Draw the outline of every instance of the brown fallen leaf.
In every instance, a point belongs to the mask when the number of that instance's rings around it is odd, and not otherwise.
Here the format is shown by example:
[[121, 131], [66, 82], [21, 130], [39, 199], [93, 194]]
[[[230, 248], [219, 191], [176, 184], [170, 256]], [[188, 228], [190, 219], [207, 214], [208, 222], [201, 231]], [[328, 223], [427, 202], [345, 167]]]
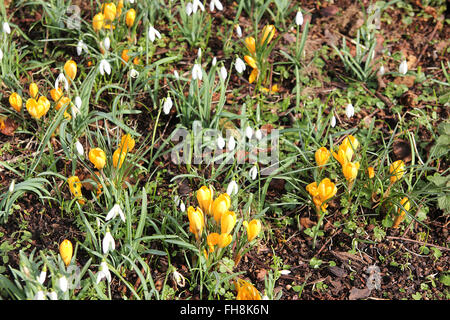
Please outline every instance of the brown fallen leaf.
[[9, 136], [13, 136], [15, 131], [16, 130], [18, 126], [12, 119], [8, 118], [4, 119], [0, 119], [0, 132], [5, 135]]
[[416, 77], [414, 76], [400, 76], [402, 77], [397, 77], [394, 79], [394, 83], [398, 85], [403, 84], [407, 86], [409, 88], [411, 88], [414, 84]]
[[371, 290], [367, 288], [361, 289], [356, 288], [352, 288], [350, 291], [349, 300], [353, 300], [364, 299], [370, 296]]
[[300, 223], [303, 228], [307, 229], [313, 227], [316, 223], [312, 221], [308, 218], [306, 217], [302, 217], [304, 218], [300, 218]]

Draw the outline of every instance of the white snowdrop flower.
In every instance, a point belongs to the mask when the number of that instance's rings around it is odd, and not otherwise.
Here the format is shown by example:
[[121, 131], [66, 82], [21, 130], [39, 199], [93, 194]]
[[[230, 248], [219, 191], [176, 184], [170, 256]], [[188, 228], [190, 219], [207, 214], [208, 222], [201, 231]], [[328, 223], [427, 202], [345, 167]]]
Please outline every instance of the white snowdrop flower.
[[119, 204], [115, 204], [111, 210], [108, 213], [105, 219], [105, 221], [109, 221], [109, 220], [114, 218], [119, 214], [123, 222], [125, 222], [125, 216]]
[[348, 104], [347, 105], [345, 111], [347, 117], [349, 118], [353, 117], [354, 113], [355, 113], [353, 105], [350, 103]]
[[236, 142], [233, 136], [231, 136], [228, 142], [228, 148], [230, 151], [234, 150], [235, 146], [236, 146]]
[[223, 149], [225, 146], [225, 141], [222, 136], [219, 136], [217, 140], [217, 146], [221, 149]]
[[3, 52], [1, 48], [0, 49], [0, 62], [3, 58]]
[[295, 21], [298, 26], [300, 26], [303, 24], [303, 20], [304, 21], [302, 12], [299, 10], [298, 9], [295, 19]]
[[223, 9], [223, 6], [221, 2], [218, 0], [211, 0], [210, 3], [210, 11], [214, 11], [215, 7], [216, 8], [220, 11], [224, 10]]
[[185, 280], [184, 276], [175, 269], [172, 274], [174, 280], [178, 286], [183, 287], [185, 286]]
[[404, 75], [407, 73], [408, 69], [407, 63], [406, 60], [403, 60], [399, 66], [399, 73], [400, 73]]
[[109, 62], [105, 59], [103, 59], [100, 61], [99, 68], [100, 74], [103, 76], [106, 72], [109, 76], [111, 73], [111, 66]]
[[260, 129], [258, 129], [257, 131], [256, 129], [255, 136], [255, 137], [258, 141], [262, 139], [262, 133]]
[[40, 290], [37, 292], [36, 293], [33, 299], [34, 300], [45, 300], [45, 295], [43, 291], [41, 290]]
[[199, 48], [197, 54], [198, 58], [202, 59], [201, 58], [202, 52], [201, 48]]
[[172, 109], [173, 104], [172, 100], [170, 96], [168, 96], [165, 100], [165, 101], [163, 105], [163, 111], [166, 115], [170, 113], [171, 107]]
[[193, 0], [192, 9], [193, 13], [196, 13], [198, 9], [199, 7], [201, 11], [205, 11], [205, 9], [201, 1], [199, 0]]
[[108, 228], [107, 231], [103, 239], [102, 244], [102, 249], [104, 254], [106, 254], [110, 251], [114, 251], [115, 249], [115, 241], [110, 232]]
[[330, 121], [331, 128], [332, 126], [334, 128], [336, 125], [336, 117], [333, 115]]
[[69, 84], [66, 78], [63, 73], [60, 73], [57, 78], [55, 82], [55, 87], [57, 90], [60, 86], [60, 83], [63, 82], [65, 91], [66, 90], [67, 92], [69, 88]]
[[74, 100], [74, 102], [75, 106], [79, 109], [81, 108], [82, 102], [81, 98], [78, 96], [76, 96]]
[[241, 72], [242, 74], [244, 70], [245, 72], [246, 67], [244, 61], [238, 57], [236, 60], [235, 64], [235, 68], [237, 72], [241, 74]]
[[215, 57], [213, 57], [212, 64], [212, 66], [215, 66], [217, 62], [217, 58]]
[[161, 35], [158, 30], [157, 30], [152, 26], [150, 26], [148, 30], [148, 34], [149, 38], [151, 41], [152, 42], [154, 42], [156, 38], [161, 39]]
[[129, 73], [130, 77], [134, 79], [138, 77], [139, 76], [139, 72], [133, 68], [132, 68]]
[[96, 283], [97, 284], [105, 278], [106, 278], [108, 282], [111, 282], [111, 274], [108, 267], [107, 263], [103, 260], [100, 265], [99, 270], [97, 274]]
[[15, 182], [14, 178], [10, 184], [9, 188], [9, 192], [12, 193], [13, 193], [15, 188]]
[[75, 144], [77, 152], [80, 155], [78, 156], [83, 156], [84, 154], [84, 150], [83, 146], [80, 142], [80, 141], [77, 140]]
[[179, 72], [178, 74], [177, 70], [174, 71], [174, 75], [177, 81], [178, 80], [180, 79], [179, 76]]
[[280, 273], [282, 275], [287, 275], [291, 273], [291, 271], [289, 270], [281, 270]]
[[82, 54], [83, 50], [87, 53], [88, 51], [88, 49], [86, 45], [83, 41], [84, 40], [80, 40], [77, 44], [76, 50], [79, 57]]
[[238, 190], [238, 186], [235, 180], [232, 180], [229, 184], [227, 188], [227, 192], [226, 193], [230, 196], [234, 194], [237, 194]]
[[110, 39], [111, 38], [107, 37], [103, 40], [103, 46], [106, 51], [109, 51], [110, 47]]
[[2, 26], [3, 32], [6, 32], [4, 33], [10, 34], [11, 32], [11, 30], [8, 22], [4, 22]]
[[245, 132], [246, 135], [249, 140], [252, 138], [253, 134], [253, 129], [249, 126], [247, 126]]
[[56, 292], [52, 290], [53, 291], [47, 292], [48, 297], [52, 300], [58, 300], [57, 294]]
[[249, 174], [252, 180], [255, 180], [257, 176], [258, 172], [257, 168], [258, 167], [254, 166], [249, 170]]
[[66, 292], [68, 288], [68, 282], [66, 277], [65, 276], [61, 276], [61, 277], [57, 279], [59, 280], [57, 282], [58, 286], [62, 292]]
[[381, 76], [383, 76], [385, 73], [385, 69], [383, 65], [379, 68], [378, 74]]
[[181, 212], [185, 212], [186, 208], [184, 202], [181, 202], [180, 204], [180, 208]]
[[75, 105], [74, 104], [71, 108], [72, 117], [74, 118], [78, 117], [77, 116], [80, 112], [79, 108]]
[[236, 25], [236, 32], [238, 37], [241, 38], [242, 36], [242, 30], [240, 26], [241, 25]]
[[192, 14], [193, 10], [193, 4], [190, 2], [189, 1], [186, 5], [185, 10], [187, 15], [190, 16]]
[[201, 65], [199, 64], [194, 64], [194, 66], [192, 70], [192, 79], [195, 80], [197, 79], [202, 80], [202, 72]]
[[227, 71], [225, 67], [223, 65], [220, 70], [220, 76], [221, 80], [225, 81], [227, 77]]

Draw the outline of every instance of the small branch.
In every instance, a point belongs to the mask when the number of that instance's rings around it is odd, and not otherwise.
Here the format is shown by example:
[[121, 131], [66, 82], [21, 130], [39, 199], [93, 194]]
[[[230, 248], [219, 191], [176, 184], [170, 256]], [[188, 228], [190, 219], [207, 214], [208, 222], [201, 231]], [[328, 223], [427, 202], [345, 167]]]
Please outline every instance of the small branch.
[[390, 236], [385, 237], [388, 239], [395, 240], [406, 241], [421, 244], [423, 245], [435, 247], [441, 250], [448, 251], [450, 251], [450, 248], [448, 248], [432, 244], [421, 241], [415, 240], [400, 237]]

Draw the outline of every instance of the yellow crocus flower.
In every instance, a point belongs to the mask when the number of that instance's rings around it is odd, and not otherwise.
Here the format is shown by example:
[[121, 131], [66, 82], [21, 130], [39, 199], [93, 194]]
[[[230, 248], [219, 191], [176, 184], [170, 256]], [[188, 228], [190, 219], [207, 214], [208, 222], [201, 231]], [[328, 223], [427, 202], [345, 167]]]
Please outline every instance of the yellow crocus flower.
[[20, 112], [21, 111], [23, 102], [21, 97], [18, 93], [14, 92], [9, 96], [9, 100], [10, 106], [18, 112]]
[[360, 166], [359, 162], [354, 162], [356, 163], [350, 162], [348, 162], [342, 167], [343, 173], [347, 181], [351, 182], [352, 181], [356, 178]]
[[211, 206], [211, 211], [215, 221], [218, 225], [221, 220], [222, 215], [226, 212], [227, 212], [231, 205], [231, 200], [230, 196], [226, 193], [222, 193], [224, 194], [219, 195], [213, 202]]
[[218, 244], [219, 248], [224, 248], [230, 244], [232, 240], [232, 236], [230, 234], [226, 233], [222, 233], [218, 238]]
[[330, 153], [327, 148], [323, 147], [320, 147], [315, 153], [315, 158], [316, 162], [319, 167], [323, 166], [328, 162], [330, 155]]
[[213, 203], [213, 196], [214, 192], [211, 186], [207, 187], [208, 186], [202, 186], [197, 192], [196, 194], [197, 200], [202, 211], [208, 215], [212, 215], [212, 209], [211, 207]]
[[235, 212], [231, 211], [227, 211], [221, 215], [221, 232], [222, 234], [227, 233], [229, 234], [232, 230], [233, 229], [235, 224], [236, 224], [236, 216]]
[[189, 231], [193, 233], [195, 236], [196, 240], [197, 240], [201, 237], [204, 226], [204, 216], [202, 210], [198, 206], [195, 210], [191, 205], [187, 210], [188, 214], [188, 218], [190, 223], [189, 227]]
[[130, 29], [133, 25], [136, 17], [136, 13], [135, 9], [132, 8], [127, 11], [125, 19], [126, 24]]
[[407, 213], [408, 210], [409, 212], [411, 205], [409, 199], [406, 197], [405, 197], [401, 200], [400, 204], [404, 207], [405, 210], [398, 208], [398, 214], [394, 221], [393, 228], [399, 228], [400, 223], [404, 220]]
[[261, 296], [257, 289], [250, 283], [242, 279], [238, 279], [235, 283], [235, 287], [237, 292], [236, 300], [261, 300]]
[[261, 222], [259, 221], [260, 220], [254, 219], [249, 222], [245, 221], [244, 220], [243, 225], [246, 229], [247, 233], [247, 238], [249, 242], [256, 238], [260, 232], [261, 230]]
[[100, 170], [104, 168], [106, 164], [107, 160], [105, 152], [100, 148], [94, 148], [89, 151], [89, 159], [94, 165], [98, 170]]
[[69, 240], [65, 239], [60, 245], [59, 247], [59, 251], [62, 259], [65, 265], [67, 266], [69, 265], [72, 258], [73, 252], [73, 248], [72, 244]]
[[405, 162], [404, 164], [403, 160], [397, 160], [390, 165], [389, 170], [389, 171], [391, 175], [390, 180], [391, 184], [395, 183], [398, 180], [402, 178], [405, 172]]

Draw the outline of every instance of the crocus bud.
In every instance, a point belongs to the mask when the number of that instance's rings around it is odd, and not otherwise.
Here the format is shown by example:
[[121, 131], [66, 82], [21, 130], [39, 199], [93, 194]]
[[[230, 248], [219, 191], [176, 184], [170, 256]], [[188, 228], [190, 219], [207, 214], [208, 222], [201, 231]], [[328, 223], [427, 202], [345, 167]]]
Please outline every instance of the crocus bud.
[[221, 233], [230, 233], [234, 227], [234, 226], [236, 223], [236, 216], [235, 212], [231, 211], [227, 211], [221, 215]]
[[190, 232], [194, 233], [196, 240], [197, 240], [201, 237], [204, 225], [204, 218], [202, 210], [198, 207], [195, 209], [191, 206], [190, 206], [187, 211], [188, 211], [188, 218], [190, 223], [189, 230]]
[[252, 57], [248, 55], [246, 55], [245, 54], [244, 59], [247, 63], [248, 65], [254, 69], [258, 69], [257, 68], [256, 60]]
[[127, 150], [129, 152], [131, 152], [133, 149], [135, 145], [135, 141], [131, 136], [130, 134], [125, 134], [127, 135], [123, 135], [121, 139], [120, 146], [118, 147], [120, 147]]
[[250, 36], [244, 39], [245, 43], [245, 44], [247, 48], [252, 55], [255, 55], [256, 53], [256, 43], [254, 37]]
[[66, 75], [72, 80], [74, 80], [76, 76], [77, 72], [77, 65], [75, 61], [73, 60], [69, 60], [65, 63], [64, 68]]
[[127, 154], [127, 150], [125, 149], [117, 148], [113, 154], [113, 164], [114, 168], [118, 168], [117, 167], [120, 169], [125, 159]]
[[328, 162], [330, 155], [330, 153], [327, 148], [323, 147], [320, 147], [315, 153], [315, 158], [316, 162], [319, 167], [323, 166]]
[[371, 180], [375, 175], [375, 171], [373, 167], [368, 167], [368, 175]]
[[390, 165], [389, 170], [389, 171], [391, 175], [390, 180], [391, 184], [402, 178], [405, 172], [405, 165], [403, 161], [401, 160], [397, 160]]
[[259, 220], [255, 219], [254, 219], [249, 222], [249, 223], [246, 221], [243, 222], [243, 226], [246, 228], [247, 234], [247, 238], [249, 242], [256, 238], [260, 232], [261, 230], [261, 223]]
[[105, 17], [104, 16], [102, 13], [97, 13], [93, 18], [92, 22], [93, 30], [97, 32], [102, 29], [104, 22]]
[[401, 201], [400, 203], [403, 207], [405, 210], [398, 208], [398, 214], [394, 221], [393, 228], [399, 228], [400, 223], [404, 220], [407, 213], [407, 211], [409, 211], [411, 206], [410, 203], [409, 199], [406, 197], [404, 197]]
[[343, 173], [346, 179], [350, 182], [354, 180], [357, 176], [360, 165], [359, 162], [354, 162], [356, 163], [351, 162], [347, 162], [343, 167]]
[[51, 98], [52, 98], [54, 102], [56, 102], [62, 97], [63, 91], [59, 88], [53, 88], [55, 89], [51, 89], [50, 92]]
[[135, 9], [131, 8], [131, 9], [127, 11], [125, 19], [126, 24], [130, 29], [133, 25], [136, 17], [136, 13]]
[[232, 240], [232, 236], [230, 234], [226, 233], [222, 233], [219, 237], [218, 240], [218, 244], [219, 248], [223, 248], [229, 245], [230, 244]]
[[261, 300], [261, 296], [257, 289], [250, 283], [242, 279], [238, 279], [235, 283], [235, 287], [237, 292], [236, 300]]
[[66, 266], [68, 266], [69, 265], [72, 258], [73, 252], [73, 248], [72, 244], [69, 240], [65, 239], [60, 245], [59, 248], [60, 254], [62, 259]]
[[9, 102], [12, 108], [16, 110], [18, 112], [20, 112], [22, 108], [22, 104], [23, 104], [21, 96], [18, 93], [14, 92], [9, 96]]
[[82, 190], [81, 192], [82, 185], [80, 179], [77, 177], [79, 176], [72, 176], [67, 179], [68, 186], [71, 193], [75, 198], [80, 198], [78, 201], [80, 204], [84, 204], [84, 200], [82, 199]]
[[260, 43], [262, 46], [265, 42], [267, 45], [271, 41], [275, 34], [275, 30], [276, 32], [274, 25], [266, 25], [263, 29], [262, 34], [263, 32], [263, 35], [260, 41]]
[[207, 237], [207, 244], [209, 248], [209, 252], [213, 252], [214, 250], [214, 246], [218, 244], [219, 240], [219, 236], [221, 236], [217, 233], [210, 233]]
[[89, 160], [93, 163], [95, 167], [99, 170], [103, 169], [106, 164], [107, 160], [105, 152], [100, 148], [94, 148], [90, 150], [89, 155]]
[[128, 53], [129, 51], [128, 49], [124, 49], [121, 54], [121, 58], [127, 63], [129, 61], [129, 57]]
[[212, 187], [202, 186], [197, 192], [196, 194], [197, 200], [202, 211], [208, 215], [212, 215], [212, 212], [211, 207], [213, 203], [213, 195], [214, 193]]
[[30, 84], [29, 89], [29, 93], [32, 98], [36, 99], [38, 94], [38, 88], [37, 84], [33, 82], [33, 83]]
[[226, 193], [222, 193], [224, 194], [219, 195], [213, 202], [211, 206], [211, 213], [213, 216], [217, 224], [221, 221], [221, 218], [224, 213], [227, 212], [231, 205], [231, 201], [230, 196]]
[[104, 4], [103, 13], [106, 20], [112, 21], [115, 19], [117, 11], [117, 9], [116, 5], [112, 2], [108, 3], [106, 3]]

